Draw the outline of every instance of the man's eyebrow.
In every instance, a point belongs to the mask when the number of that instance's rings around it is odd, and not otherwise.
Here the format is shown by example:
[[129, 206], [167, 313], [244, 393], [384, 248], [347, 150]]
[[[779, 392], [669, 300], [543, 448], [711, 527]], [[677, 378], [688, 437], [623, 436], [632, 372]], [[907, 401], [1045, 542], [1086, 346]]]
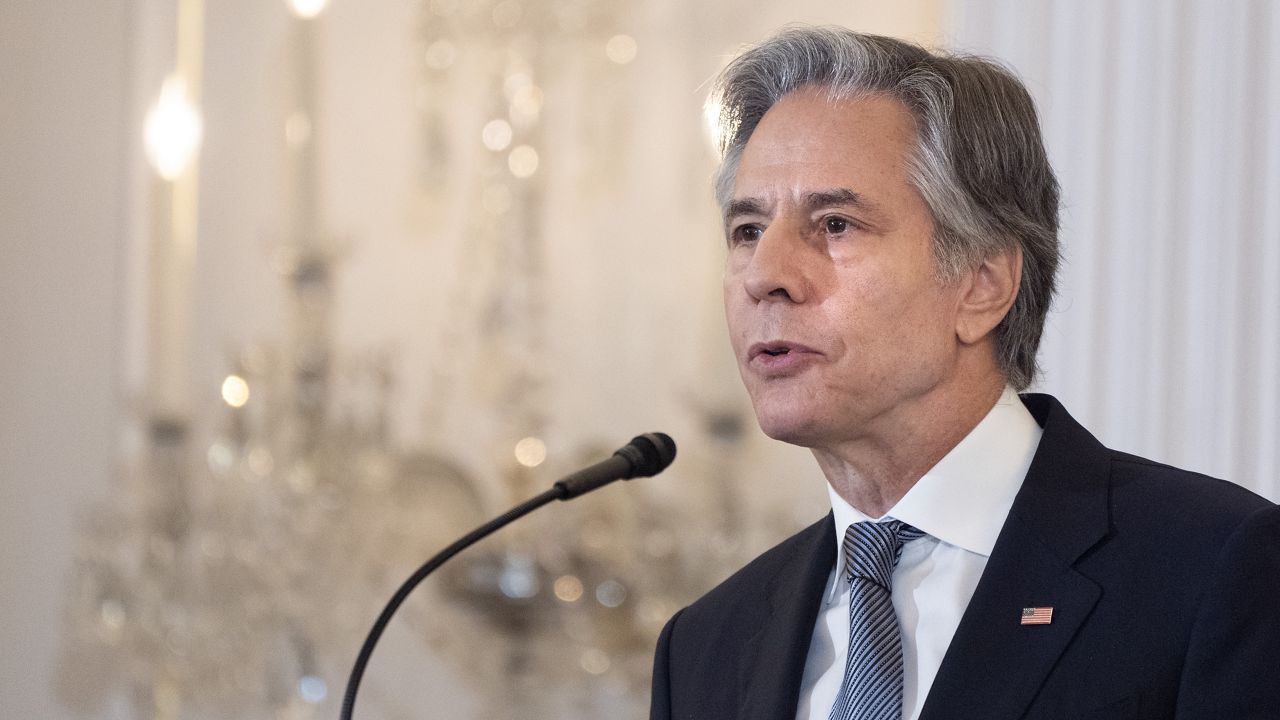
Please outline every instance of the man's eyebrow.
[[807, 212], [814, 213], [822, 209], [832, 207], [843, 207], [850, 208], [858, 213], [859, 220], [872, 226], [882, 226], [888, 222], [888, 217], [878, 203], [863, 195], [846, 188], [835, 189], [808, 193], [803, 197], [803, 206]]
[[743, 215], [768, 215], [768, 209], [766, 203], [756, 198], [738, 198], [730, 201], [726, 206], [723, 213], [726, 223], [736, 217]]
[[838, 188], [829, 190], [806, 193], [803, 198], [803, 206], [810, 211], [829, 206], [853, 206], [861, 208], [867, 208], [872, 207], [864, 197], [847, 188]]
[[[864, 196], [847, 188], [833, 188], [833, 189], [809, 192], [802, 197], [801, 205], [809, 213], [825, 207], [846, 206], [865, 211], [875, 216], [880, 214], [879, 207]], [[769, 205], [759, 198], [735, 198], [725, 206], [724, 217], [726, 223], [736, 217], [743, 215], [769, 215]]]
[[840, 188], [831, 190], [808, 193], [804, 196], [803, 205], [808, 211], [813, 212], [826, 207], [841, 206], [853, 208], [867, 215], [869, 220], [878, 220], [884, 218], [884, 212], [879, 204], [865, 195], [858, 193], [846, 188]]

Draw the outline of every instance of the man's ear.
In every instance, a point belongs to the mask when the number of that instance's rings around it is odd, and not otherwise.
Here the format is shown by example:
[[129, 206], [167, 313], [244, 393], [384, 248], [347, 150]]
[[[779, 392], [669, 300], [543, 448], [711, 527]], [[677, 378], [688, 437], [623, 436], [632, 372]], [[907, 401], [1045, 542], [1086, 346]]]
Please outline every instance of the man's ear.
[[1014, 248], [991, 256], [974, 267], [964, 276], [957, 310], [956, 329], [958, 339], [965, 344], [977, 343], [994, 330], [1010, 309], [1016, 297], [1020, 285], [1023, 253], [1020, 248]]

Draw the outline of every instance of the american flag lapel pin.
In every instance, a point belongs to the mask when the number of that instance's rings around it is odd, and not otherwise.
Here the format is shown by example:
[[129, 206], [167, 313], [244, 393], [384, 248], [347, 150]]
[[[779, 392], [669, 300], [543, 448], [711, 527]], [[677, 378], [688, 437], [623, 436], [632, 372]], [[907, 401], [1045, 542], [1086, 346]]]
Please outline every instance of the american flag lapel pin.
[[1053, 607], [1024, 607], [1021, 612], [1020, 625], [1046, 625], [1052, 623]]

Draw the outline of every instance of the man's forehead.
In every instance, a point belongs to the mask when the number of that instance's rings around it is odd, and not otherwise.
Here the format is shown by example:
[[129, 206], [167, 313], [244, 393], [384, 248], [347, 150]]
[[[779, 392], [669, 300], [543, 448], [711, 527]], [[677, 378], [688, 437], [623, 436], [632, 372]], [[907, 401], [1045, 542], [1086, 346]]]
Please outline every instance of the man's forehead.
[[844, 97], [834, 96], [823, 87], [807, 86], [786, 94], [771, 106], [761, 117], [745, 143], [748, 148], [759, 135], [770, 136], [773, 142], [794, 145], [801, 143], [806, 139], [794, 131], [798, 128], [804, 128], [807, 134], [835, 134], [847, 139], [873, 141], [879, 138], [891, 137], [900, 140], [913, 141], [915, 137], [915, 120], [907, 106], [897, 98], [881, 93], [862, 93]]
[[879, 94], [835, 100], [820, 90], [801, 90], [788, 94], [766, 113], [747, 141], [737, 164], [731, 198], [724, 208], [726, 217], [741, 211], [771, 209], [781, 202], [803, 207], [831, 204], [869, 206], [887, 191], [891, 194], [909, 189], [908, 165], [915, 139], [914, 121], [900, 101]]

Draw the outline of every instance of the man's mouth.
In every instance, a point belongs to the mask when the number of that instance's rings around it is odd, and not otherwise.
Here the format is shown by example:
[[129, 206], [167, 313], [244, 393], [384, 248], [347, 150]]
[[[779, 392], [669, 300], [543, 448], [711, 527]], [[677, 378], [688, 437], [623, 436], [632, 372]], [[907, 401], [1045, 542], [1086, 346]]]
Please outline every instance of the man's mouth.
[[758, 343], [752, 346], [748, 352], [748, 360], [763, 356], [774, 358], [795, 354], [802, 354], [813, 353], [813, 350], [804, 346], [788, 342], [770, 342], [768, 343]]

